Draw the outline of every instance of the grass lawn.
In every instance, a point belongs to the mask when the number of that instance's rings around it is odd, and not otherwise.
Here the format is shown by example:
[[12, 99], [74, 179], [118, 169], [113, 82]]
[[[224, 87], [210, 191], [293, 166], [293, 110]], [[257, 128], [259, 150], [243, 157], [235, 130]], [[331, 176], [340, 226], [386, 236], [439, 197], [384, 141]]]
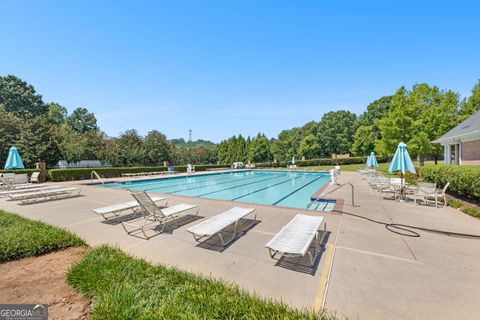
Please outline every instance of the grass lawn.
[[106, 246], [102, 246], [89, 252], [80, 263], [74, 266], [67, 275], [67, 282], [78, 290], [94, 299], [93, 319], [327, 319], [327, 316], [321, 316], [309, 311], [299, 311], [282, 304], [264, 300], [247, 293], [236, 287], [217, 280], [202, 277], [159, 265], [152, 265], [143, 260], [134, 258], [117, 249]]
[[80, 246], [85, 245], [84, 241], [75, 235], [62, 229], [45, 224], [41, 222], [29, 220], [14, 214], [8, 213], [4, 211], [0, 210], [0, 263], [24, 257], [38, 255], [50, 252], [57, 249], [75, 246]]

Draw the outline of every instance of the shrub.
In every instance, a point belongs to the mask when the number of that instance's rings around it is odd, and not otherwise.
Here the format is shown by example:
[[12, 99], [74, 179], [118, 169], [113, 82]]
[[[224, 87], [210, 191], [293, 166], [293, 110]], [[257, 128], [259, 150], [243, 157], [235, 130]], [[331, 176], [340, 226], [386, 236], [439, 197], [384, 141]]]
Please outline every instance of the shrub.
[[471, 216], [475, 217], [480, 218], [480, 210], [475, 209], [470, 207], [464, 207], [460, 210], [463, 212]]
[[457, 209], [463, 206], [463, 202], [460, 200], [454, 199], [456, 200], [449, 200], [448, 202], [448, 206], [452, 207], [453, 208]]
[[[120, 177], [124, 173], [154, 172], [166, 171], [167, 167], [160, 166], [162, 167], [120, 167], [98, 168], [86, 168], [64, 169], [52, 169], [48, 171], [48, 176], [51, 181], [69, 181], [90, 179], [91, 173], [92, 171], [96, 171], [102, 178], [109, 178]], [[204, 171], [209, 168], [218, 168], [229, 167], [229, 165], [195, 165], [195, 171]], [[187, 166], [175, 166], [174, 170], [178, 172], [187, 172]]]
[[463, 195], [472, 198], [480, 199], [480, 167], [478, 166], [443, 165], [427, 165], [422, 167], [420, 172], [421, 176], [424, 180], [437, 183], [437, 186], [441, 188], [450, 182], [449, 190], [460, 195]]

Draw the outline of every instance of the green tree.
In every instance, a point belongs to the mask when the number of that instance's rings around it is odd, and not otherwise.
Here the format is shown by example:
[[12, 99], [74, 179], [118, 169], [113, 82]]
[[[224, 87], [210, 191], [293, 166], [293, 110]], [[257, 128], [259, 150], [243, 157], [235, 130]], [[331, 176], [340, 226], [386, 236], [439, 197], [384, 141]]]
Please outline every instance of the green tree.
[[24, 122], [17, 145], [19, 151], [25, 164], [31, 165], [37, 162], [43, 161], [49, 164], [56, 164], [61, 157], [62, 157], [60, 147], [55, 132], [55, 128], [47, 123], [46, 119], [42, 117], [31, 119], [29, 119]]
[[480, 80], [479, 80], [471, 91], [471, 94], [468, 99], [464, 99], [464, 100], [461, 105], [460, 114], [460, 121], [464, 121], [465, 120], [474, 113], [479, 110], [480, 110]]
[[159, 166], [163, 165], [163, 161], [172, 161], [172, 145], [168, 141], [164, 134], [156, 130], [151, 130], [147, 135], [144, 140], [143, 144], [145, 152], [145, 165], [152, 166]]
[[438, 157], [442, 151], [440, 146], [431, 142], [455, 126], [458, 122], [458, 114], [459, 95], [451, 91], [442, 91], [436, 86], [432, 87], [426, 84], [415, 84], [410, 92], [402, 87], [397, 92], [393, 97], [392, 104], [387, 116], [377, 121], [382, 137], [376, 144], [376, 150], [384, 154], [393, 154], [395, 151], [399, 142], [402, 141], [408, 145], [410, 154], [414, 157], [418, 157], [421, 165], [426, 156]]
[[121, 133], [117, 141], [118, 143], [118, 162], [123, 166], [140, 166], [144, 165], [145, 155], [145, 151], [142, 138], [135, 129], [131, 129]]
[[227, 148], [227, 163], [231, 163], [241, 161], [236, 158], [237, 152], [237, 140], [236, 136], [232, 136], [228, 141]]
[[341, 110], [339, 111], [334, 111], [326, 113], [322, 118], [318, 125], [318, 129], [317, 138], [319, 142], [322, 156], [328, 156], [331, 154], [339, 154], [350, 153], [354, 138], [357, 126], [357, 118], [355, 114], [345, 110]]
[[352, 153], [355, 155], [367, 155], [374, 151], [375, 147], [376, 136], [373, 130], [373, 126], [359, 126], [355, 134], [354, 141], [352, 147]]
[[236, 142], [236, 153], [235, 158], [239, 161], [245, 162], [246, 160], [246, 141], [243, 137], [242, 135], [239, 135]]
[[318, 141], [315, 135], [313, 133], [308, 135], [301, 141], [298, 153], [299, 153], [300, 156], [304, 156], [305, 158], [310, 159], [316, 157], [320, 148]]
[[76, 108], [72, 113], [67, 119], [67, 124], [69, 128], [75, 132], [79, 133], [83, 133], [87, 131], [94, 130], [98, 130], [97, 121], [94, 114], [89, 112], [86, 108]]
[[6, 112], [4, 106], [0, 104], [0, 161], [4, 161], [8, 158], [9, 148], [18, 140], [21, 130], [22, 120], [16, 116], [12, 113]]
[[218, 144], [217, 150], [217, 154], [218, 160], [220, 163], [228, 163], [228, 159], [227, 150], [228, 146], [227, 145], [227, 141], [223, 140]]
[[5, 111], [10, 112], [19, 117], [25, 119], [36, 117], [47, 112], [47, 108], [42, 100], [42, 96], [36, 93], [34, 87], [21, 79], [12, 75], [9, 75], [5, 77], [0, 77], [0, 104], [4, 104]]
[[371, 131], [375, 134], [376, 139], [381, 139], [380, 131], [376, 124], [376, 121], [386, 116], [392, 104], [393, 96], [385, 96], [372, 102], [367, 106], [367, 110], [362, 114], [360, 116], [358, 120], [358, 126], [367, 126], [371, 127]]
[[67, 118], [68, 113], [66, 108], [57, 103], [53, 103], [50, 103], [46, 104], [47, 110], [47, 111], [44, 115], [47, 120], [48, 123], [52, 125], [63, 126]]
[[264, 162], [271, 161], [271, 157], [269, 145], [269, 141], [265, 135], [259, 133], [251, 142], [249, 145], [247, 155], [247, 160], [254, 162]]

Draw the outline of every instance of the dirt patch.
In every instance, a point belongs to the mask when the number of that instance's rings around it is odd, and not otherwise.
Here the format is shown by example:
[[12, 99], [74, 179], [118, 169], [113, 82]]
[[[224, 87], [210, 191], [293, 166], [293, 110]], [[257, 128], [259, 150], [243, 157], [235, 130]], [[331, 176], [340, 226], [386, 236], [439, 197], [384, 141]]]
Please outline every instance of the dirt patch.
[[65, 282], [65, 275], [70, 266], [80, 260], [88, 249], [83, 247], [79, 248], [70, 248], [36, 257], [31, 257], [5, 263], [0, 265], [0, 303], [6, 303], [19, 304], [23, 303], [34, 304], [48, 304], [49, 319], [90, 319], [90, 307], [91, 301], [78, 293]]

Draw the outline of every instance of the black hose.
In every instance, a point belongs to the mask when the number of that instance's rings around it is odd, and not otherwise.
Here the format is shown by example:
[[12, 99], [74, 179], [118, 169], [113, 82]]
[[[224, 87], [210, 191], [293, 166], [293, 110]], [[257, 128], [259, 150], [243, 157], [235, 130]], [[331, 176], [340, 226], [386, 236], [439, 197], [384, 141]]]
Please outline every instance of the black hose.
[[456, 237], [476, 239], [480, 240], [480, 235], [461, 233], [435, 229], [420, 227], [410, 225], [393, 223], [387, 223], [355, 214], [343, 211], [340, 211], [341, 213], [359, 218], [375, 223], [379, 224], [384, 225], [387, 230], [394, 233], [405, 236], [412, 237], [420, 237], [420, 234], [413, 230], [417, 230], [439, 234], [447, 236]]

